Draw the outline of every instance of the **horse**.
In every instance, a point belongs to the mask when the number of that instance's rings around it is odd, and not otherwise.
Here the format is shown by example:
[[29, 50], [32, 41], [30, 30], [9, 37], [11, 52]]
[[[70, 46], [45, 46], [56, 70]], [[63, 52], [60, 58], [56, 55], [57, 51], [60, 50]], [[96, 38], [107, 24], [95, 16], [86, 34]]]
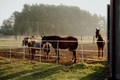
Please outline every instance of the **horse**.
[[31, 41], [31, 37], [25, 37], [22, 41], [22, 46], [25, 46], [23, 45], [28, 46], [29, 56], [30, 57], [31, 52], [31, 48], [29, 47], [32, 47]]
[[[46, 44], [44, 46], [46, 46], [46, 47], [45, 47], [42, 49], [43, 45], [41, 44], [41, 42], [38, 42], [36, 38], [33, 38], [33, 37], [26, 37], [26, 38], [24, 38], [24, 40], [22, 41], [22, 46], [26, 45], [25, 46], [28, 46], [28, 49], [29, 49], [29, 57], [30, 57], [30, 55], [32, 53], [32, 59], [34, 59], [36, 50], [43, 50], [43, 51], [48, 54], [46, 56], [48, 56], [49, 53], [50, 53], [50, 44]], [[47, 45], [47, 46], [46, 46]], [[47, 50], [46, 50], [47, 49]]]
[[102, 58], [103, 56], [103, 51], [105, 43], [105, 41], [100, 33], [100, 29], [96, 29], [96, 35], [95, 35], [97, 39], [98, 37], [97, 41], [98, 51], [98, 57], [100, 57], [100, 50], [102, 50]]
[[51, 43], [52, 46], [55, 50], [56, 56], [57, 56], [55, 60], [56, 61], [60, 62], [59, 61], [60, 57], [59, 56], [59, 49], [67, 49], [72, 52], [73, 52], [73, 56], [72, 60], [75, 64], [76, 62], [76, 51], [74, 50], [76, 50], [78, 46], [78, 42], [77, 38], [70, 36], [66, 37], [54, 36], [41, 36], [42, 38], [42, 44], [45, 44], [47, 42]]
[[47, 44], [43, 45], [43, 49], [45, 56], [46, 60], [47, 59], [49, 58], [48, 55], [49, 53], [50, 55], [50, 43], [45, 43]]

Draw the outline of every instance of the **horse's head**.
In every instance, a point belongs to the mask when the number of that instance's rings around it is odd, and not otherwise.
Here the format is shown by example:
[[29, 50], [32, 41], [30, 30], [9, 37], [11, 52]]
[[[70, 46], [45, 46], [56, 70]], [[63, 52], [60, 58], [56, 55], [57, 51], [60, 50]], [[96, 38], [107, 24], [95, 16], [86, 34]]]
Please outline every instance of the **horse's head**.
[[27, 37], [23, 39], [22, 42], [22, 46], [23, 46], [26, 45], [24, 46], [28, 45], [28, 43], [32, 40], [28, 37]]
[[41, 36], [42, 40], [42, 42], [41, 40], [42, 45], [46, 44], [47, 40], [47, 37], [45, 36]]
[[96, 39], [98, 37], [100, 30], [101, 29], [96, 29]]
[[42, 45], [47, 44], [45, 43], [50, 42], [51, 39], [52, 41], [51, 36], [41, 36], [42, 40], [41, 38], [42, 42]]

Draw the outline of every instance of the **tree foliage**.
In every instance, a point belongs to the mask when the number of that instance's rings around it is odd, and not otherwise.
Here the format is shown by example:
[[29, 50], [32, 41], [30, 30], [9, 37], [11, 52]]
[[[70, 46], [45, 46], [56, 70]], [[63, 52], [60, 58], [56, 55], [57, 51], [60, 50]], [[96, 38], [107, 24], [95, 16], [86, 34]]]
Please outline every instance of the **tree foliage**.
[[5, 35], [12, 35], [13, 33], [13, 24], [14, 26], [13, 22], [14, 24], [13, 20], [13, 16], [12, 16], [8, 19], [3, 21], [3, 25], [1, 27], [1, 32]]
[[[95, 29], [96, 27], [105, 29], [106, 25], [106, 22], [105, 17], [99, 16], [95, 14], [93, 15], [88, 12], [89, 11], [82, 10], [78, 7], [74, 6], [70, 6], [62, 5], [62, 4], [57, 6], [53, 5], [35, 4], [32, 5], [26, 4], [25, 3], [24, 7], [21, 12], [17, 12], [17, 11], [13, 13], [14, 19], [14, 27], [12, 28], [14, 32], [15, 35], [74, 35], [78, 36], [83, 35], [94, 35]], [[7, 29], [9, 29], [8, 27]], [[5, 29], [5, 26], [4, 27]]]

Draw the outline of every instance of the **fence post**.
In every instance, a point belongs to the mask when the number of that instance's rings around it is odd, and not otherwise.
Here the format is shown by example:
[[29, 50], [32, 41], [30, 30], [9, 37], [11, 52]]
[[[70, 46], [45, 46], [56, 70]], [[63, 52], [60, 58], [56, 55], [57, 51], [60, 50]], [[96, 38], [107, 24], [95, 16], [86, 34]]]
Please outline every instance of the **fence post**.
[[10, 40], [10, 59], [11, 57], [11, 38]]
[[82, 40], [82, 35], [81, 37], [81, 42]]
[[25, 44], [23, 47], [23, 59], [25, 59]]
[[83, 46], [83, 41], [81, 44], [82, 56], [82, 63], [84, 63], [84, 57]]
[[41, 63], [41, 52], [42, 48], [41, 43], [40, 41], [40, 59], [39, 59]]
[[59, 54], [58, 56], [59, 50], [59, 41], [57, 39], [57, 57], [56, 62], [58, 65], [58, 61], [59, 59], [58, 58]]
[[93, 45], [95, 42], [95, 36], [93, 36]]

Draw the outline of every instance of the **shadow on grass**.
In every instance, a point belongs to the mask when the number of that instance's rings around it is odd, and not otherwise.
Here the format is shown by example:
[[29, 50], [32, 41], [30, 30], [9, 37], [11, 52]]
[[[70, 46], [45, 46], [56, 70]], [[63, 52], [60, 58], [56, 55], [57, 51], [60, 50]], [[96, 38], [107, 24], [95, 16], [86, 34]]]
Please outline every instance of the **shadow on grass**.
[[86, 77], [81, 78], [80, 80], [104, 80], [110, 77], [109, 76], [108, 68], [103, 68], [100, 70], [98, 70], [95, 72], [86, 76]]
[[36, 80], [37, 79], [43, 79], [52, 75], [56, 73], [58, 73], [56, 72], [62, 69], [62, 67], [58, 66], [56, 67], [50, 68], [46, 70], [42, 71], [39, 71], [34, 73], [30, 75], [19, 78], [19, 80], [23, 80], [23, 79], [27, 80], [32, 79]]
[[30, 80], [43, 79], [47, 77], [52, 75], [53, 74], [54, 74], [58, 71], [62, 69], [62, 67], [60, 66], [55, 66], [57, 67], [53, 67], [46, 70], [42, 70], [41, 68], [37, 68], [32, 70], [26, 70], [12, 74], [7, 75], [2, 77], [0, 77], [0, 80], [4, 80], [13, 79], [17, 78], [17, 80]]

